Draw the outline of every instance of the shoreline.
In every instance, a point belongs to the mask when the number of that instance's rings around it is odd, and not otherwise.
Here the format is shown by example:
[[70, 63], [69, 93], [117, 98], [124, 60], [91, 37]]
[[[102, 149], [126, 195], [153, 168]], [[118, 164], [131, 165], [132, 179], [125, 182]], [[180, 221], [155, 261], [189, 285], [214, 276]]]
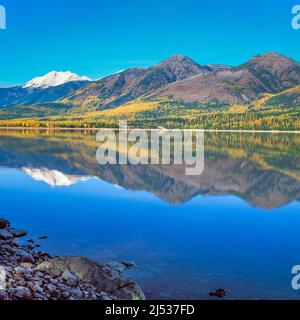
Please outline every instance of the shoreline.
[[[258, 130], [240, 129], [242, 130], [236, 129], [199, 129], [195, 128], [191, 129], [187, 128], [186, 129], [166, 128], [156, 129], [158, 128], [132, 128], [128, 127], [128, 130], [168, 130], [172, 131], [177, 130], [188, 130], [193, 131], [200, 130], [204, 132], [223, 133], [253, 133], [253, 134], [257, 133], [280, 134], [300, 134], [300, 130]], [[43, 127], [1, 127], [0, 125], [0, 130], [36, 130], [45, 131], [49, 130], [54, 131], [88, 131], [93, 132], [91, 131], [110, 130], [121, 131], [121, 128], [105, 128], [101, 127], [97, 128], [82, 128], [60, 127], [51, 127], [47, 128]]]
[[[24, 244], [19, 244], [19, 239], [26, 237], [28, 232], [11, 227], [10, 222], [0, 217], [0, 301], [3, 300], [145, 300], [145, 295], [134, 280], [126, 278], [122, 275], [123, 271], [135, 266], [131, 262], [109, 263], [102, 263], [93, 261], [83, 257], [66, 257], [52, 256], [45, 252], [39, 250], [40, 246], [35, 240], [30, 239]], [[48, 237], [39, 237], [38, 240], [46, 240]]]

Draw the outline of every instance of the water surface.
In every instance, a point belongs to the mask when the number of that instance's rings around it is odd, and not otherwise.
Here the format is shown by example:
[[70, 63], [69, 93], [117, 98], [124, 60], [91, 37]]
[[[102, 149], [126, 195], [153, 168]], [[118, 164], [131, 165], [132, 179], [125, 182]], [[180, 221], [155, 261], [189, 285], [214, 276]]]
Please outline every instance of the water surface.
[[134, 261], [139, 266], [129, 274], [138, 281], [148, 298], [167, 299], [209, 299], [208, 292], [221, 287], [231, 290], [228, 299], [300, 299], [300, 292], [291, 289], [291, 267], [300, 263], [299, 247], [300, 243], [300, 135], [264, 134], [206, 133], [205, 138], [205, 170], [201, 176], [186, 176], [184, 166], [128, 166], [99, 166], [95, 157], [98, 144], [95, 139], [95, 133], [84, 132], [25, 131], [1, 130], [0, 135], [0, 215], [6, 217], [16, 226], [28, 230], [30, 238], [46, 235], [50, 238], [42, 243], [44, 249], [56, 255], [82, 255], [101, 261]]

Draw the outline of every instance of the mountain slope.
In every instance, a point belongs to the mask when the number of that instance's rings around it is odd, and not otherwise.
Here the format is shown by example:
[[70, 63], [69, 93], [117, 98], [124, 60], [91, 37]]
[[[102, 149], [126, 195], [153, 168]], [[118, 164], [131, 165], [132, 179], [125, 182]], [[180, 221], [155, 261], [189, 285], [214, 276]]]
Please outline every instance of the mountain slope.
[[197, 64], [193, 60], [181, 55], [176, 55], [151, 68], [145, 69], [133, 69], [127, 70], [88, 85], [82, 90], [76, 91], [61, 101], [65, 103], [78, 104], [84, 104], [88, 107], [115, 107], [142, 96], [167, 84], [186, 79], [197, 74], [203, 74], [208, 73], [214, 70], [212, 67], [203, 67]]
[[230, 105], [237, 104], [247, 104], [256, 99], [258, 99], [260, 94], [267, 93], [276, 93], [300, 84], [300, 64], [293, 60], [284, 56], [274, 53], [267, 54], [255, 57], [248, 62], [238, 67], [227, 70], [223, 70], [206, 74], [200, 74], [195, 76], [163, 87], [150, 94], [147, 98], [167, 98], [172, 100], [190, 103], [195, 102], [201, 104]]
[[25, 88], [21, 87], [5, 88], [0, 88], [0, 107], [10, 107], [28, 104], [35, 104], [47, 102], [53, 102], [78, 89], [81, 88], [87, 84], [87, 81], [73, 81], [61, 85], [47, 88], [43, 89], [39, 88]]
[[273, 95], [269, 96], [263, 104], [264, 107], [278, 107], [283, 108], [300, 107], [300, 86], [297, 86], [290, 89], [284, 91], [278, 94]]
[[258, 78], [268, 88], [270, 93], [276, 93], [298, 85], [300, 84], [300, 64], [292, 59], [279, 54], [274, 52], [263, 55], [259, 55], [253, 58], [245, 64], [237, 68], [241, 70], [248, 70]]

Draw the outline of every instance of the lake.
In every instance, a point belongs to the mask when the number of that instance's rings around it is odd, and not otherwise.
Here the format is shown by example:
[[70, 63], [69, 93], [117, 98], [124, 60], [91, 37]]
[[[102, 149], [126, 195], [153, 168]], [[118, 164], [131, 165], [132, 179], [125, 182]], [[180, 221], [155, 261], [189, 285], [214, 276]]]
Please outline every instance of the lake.
[[197, 176], [186, 176], [182, 165], [99, 165], [96, 160], [96, 151], [99, 144], [96, 140], [96, 132], [72, 131], [0, 130], [0, 215], [10, 220], [14, 226], [27, 230], [31, 239], [46, 235], [49, 239], [40, 241], [43, 249], [55, 255], [65, 255], [86, 256], [97, 261], [134, 261], [138, 266], [129, 273], [140, 285], [148, 299], [211, 299], [207, 293], [223, 287], [231, 292], [226, 299], [300, 299], [300, 292], [291, 288], [291, 268], [300, 262], [300, 135], [292, 134], [245, 133], [205, 133], [205, 161], [204, 172]]

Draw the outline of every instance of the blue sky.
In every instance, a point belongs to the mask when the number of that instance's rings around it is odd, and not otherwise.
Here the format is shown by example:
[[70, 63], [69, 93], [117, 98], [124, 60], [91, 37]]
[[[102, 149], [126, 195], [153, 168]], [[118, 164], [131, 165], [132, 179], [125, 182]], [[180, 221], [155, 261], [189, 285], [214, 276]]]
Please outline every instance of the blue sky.
[[300, 52], [299, 48], [300, 32], [291, 28], [291, 8], [296, 4], [300, 4], [300, 0], [254, 0], [246, 2], [241, 0], [118, 0], [42, 0], [0, 0], [0, 4], [5, 5], [7, 12], [7, 30], [0, 30], [0, 85], [9, 85], [22, 83], [36, 76], [41, 75], [53, 70], [62, 71], [68, 70], [95, 78], [102, 77], [123, 69], [152, 65], [174, 54], [180, 53], [188, 56], [200, 63], [221, 63], [235, 65], [242, 63], [258, 53], [277, 51], [300, 61]]

